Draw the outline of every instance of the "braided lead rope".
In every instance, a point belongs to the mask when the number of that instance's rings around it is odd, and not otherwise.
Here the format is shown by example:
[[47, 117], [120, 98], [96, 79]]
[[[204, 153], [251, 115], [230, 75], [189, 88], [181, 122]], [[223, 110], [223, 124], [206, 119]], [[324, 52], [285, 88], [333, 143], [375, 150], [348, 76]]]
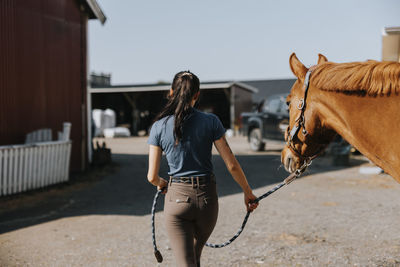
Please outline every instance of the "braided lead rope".
[[152, 239], [154, 251], [155, 256], [157, 260], [157, 262], [161, 263], [163, 260], [163, 258], [160, 252], [157, 248], [155, 234], [155, 212], [157, 201], [159, 197], [160, 193], [164, 190], [158, 190], [155, 195], [152, 206], [151, 212], [151, 216], [152, 234]]
[[[291, 174], [282, 182], [264, 194], [254, 200], [252, 203], [257, 203], [263, 199], [267, 197], [281, 188], [286, 185], [287, 185], [300, 176], [307, 167], [311, 165], [311, 160], [305, 162], [301, 167]], [[163, 189], [157, 191], [154, 198], [151, 212], [152, 212], [151, 220], [152, 226], [152, 238], [154, 251], [156, 259], [160, 263], [164, 260], [159, 250], [157, 249], [155, 235], [155, 229], [154, 220], [155, 210], [158, 198]], [[232, 243], [242, 232], [244, 228], [247, 223], [250, 213], [250, 211], [248, 211], [245, 216], [243, 222], [241, 226], [237, 232], [232, 238], [225, 242], [220, 244], [216, 244], [206, 243], [205, 245], [212, 248], [221, 248], [226, 246]]]
[[[237, 232], [232, 238], [227, 241], [223, 243], [219, 244], [206, 243], [205, 245], [212, 248], [221, 248], [226, 246], [232, 243], [242, 232], [248, 220], [250, 213], [250, 211], [247, 211], [242, 224], [240, 228], [239, 228]], [[261, 200], [265, 198], [276, 191], [288, 183], [282, 182], [270, 190], [268, 192], [257, 198], [252, 202], [257, 203]]]
[[221, 248], [226, 246], [230, 244], [240, 235], [244, 228], [247, 222], [248, 218], [250, 214], [250, 210], [249, 212], [248, 210], [244, 218], [243, 222], [241, 226], [237, 232], [232, 238], [227, 241], [223, 243], [219, 244], [206, 243], [205, 246], [213, 248]]

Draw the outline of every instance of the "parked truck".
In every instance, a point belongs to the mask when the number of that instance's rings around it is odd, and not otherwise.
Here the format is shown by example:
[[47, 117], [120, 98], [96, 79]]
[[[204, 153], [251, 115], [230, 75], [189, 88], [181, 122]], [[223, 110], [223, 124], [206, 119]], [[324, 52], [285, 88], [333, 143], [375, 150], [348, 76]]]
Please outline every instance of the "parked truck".
[[250, 148], [254, 151], [260, 151], [264, 150], [267, 142], [267, 140], [284, 140], [284, 134], [289, 122], [289, 115], [286, 103], [286, 98], [287, 94], [282, 94], [278, 95], [274, 95], [260, 102], [254, 112], [241, 113], [242, 133], [247, 136], [250, 144]]
[[[264, 150], [268, 140], [279, 140], [284, 141], [284, 135], [289, 123], [289, 117], [288, 108], [286, 104], [286, 98], [287, 94], [283, 94], [279, 95], [274, 95], [260, 102], [260, 103], [256, 108], [254, 112], [243, 113], [241, 114], [242, 124], [242, 133], [246, 135], [250, 144], [250, 148], [255, 151], [260, 151]], [[338, 135], [325, 151], [332, 156], [333, 161], [333, 165], [349, 165], [349, 157], [351, 150], [355, 150], [352, 146], [345, 141], [342, 137]]]

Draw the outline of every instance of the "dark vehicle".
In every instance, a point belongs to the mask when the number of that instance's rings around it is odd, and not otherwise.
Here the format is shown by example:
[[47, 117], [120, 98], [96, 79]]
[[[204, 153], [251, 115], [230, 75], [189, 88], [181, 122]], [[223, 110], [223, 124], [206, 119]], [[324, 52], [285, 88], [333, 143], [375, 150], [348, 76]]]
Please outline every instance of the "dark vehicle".
[[287, 94], [283, 94], [279, 95], [274, 95], [263, 101], [258, 106], [254, 112], [241, 113], [242, 133], [248, 136], [248, 140], [250, 144], [251, 149], [255, 151], [261, 151], [265, 149], [265, 146], [268, 139], [273, 140], [284, 140], [284, 134], [287, 128], [289, 121], [289, 115], [286, 103], [286, 98]]

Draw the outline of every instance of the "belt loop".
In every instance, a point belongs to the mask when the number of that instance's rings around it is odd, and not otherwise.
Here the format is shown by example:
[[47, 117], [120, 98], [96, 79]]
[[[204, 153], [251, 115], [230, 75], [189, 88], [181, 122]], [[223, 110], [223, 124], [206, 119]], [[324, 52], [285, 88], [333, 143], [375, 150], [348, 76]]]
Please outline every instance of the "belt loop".
[[168, 186], [171, 186], [172, 182], [172, 177], [171, 175], [169, 181]]
[[196, 188], [194, 186], [194, 180], [189, 177], [190, 180], [192, 185], [192, 188]]
[[198, 188], [200, 188], [199, 177], [200, 176], [196, 176], [197, 189]]

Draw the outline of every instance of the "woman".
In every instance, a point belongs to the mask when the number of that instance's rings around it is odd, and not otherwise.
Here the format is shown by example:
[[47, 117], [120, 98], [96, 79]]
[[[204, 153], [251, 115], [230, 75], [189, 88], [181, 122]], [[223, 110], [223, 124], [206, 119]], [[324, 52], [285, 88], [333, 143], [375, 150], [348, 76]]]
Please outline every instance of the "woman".
[[[211, 158], [212, 144], [214, 143], [232, 176], [244, 191], [244, 202], [247, 210], [253, 211], [259, 205], [249, 203], [256, 198], [249, 185], [241, 167], [232, 152], [225, 138], [225, 130], [217, 116], [199, 111], [193, 108], [199, 97], [200, 82], [196, 75], [188, 71], [183, 71], [175, 75], [169, 95], [168, 103], [157, 117], [151, 129], [148, 141], [150, 147], [148, 177], [149, 182], [161, 189], [168, 188], [165, 200], [164, 211], [167, 230], [173, 252], [178, 266], [200, 266], [200, 258], [203, 247], [211, 234], [217, 221], [218, 203], [215, 178]], [[170, 181], [161, 178], [158, 174], [163, 150], [166, 155], [169, 167]]]

